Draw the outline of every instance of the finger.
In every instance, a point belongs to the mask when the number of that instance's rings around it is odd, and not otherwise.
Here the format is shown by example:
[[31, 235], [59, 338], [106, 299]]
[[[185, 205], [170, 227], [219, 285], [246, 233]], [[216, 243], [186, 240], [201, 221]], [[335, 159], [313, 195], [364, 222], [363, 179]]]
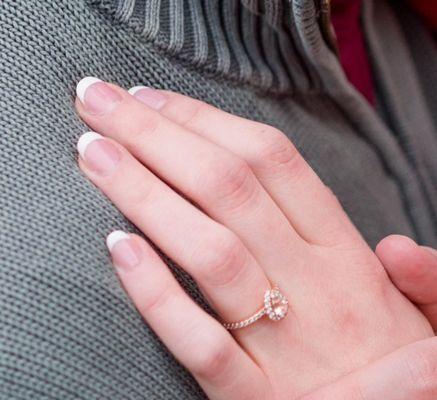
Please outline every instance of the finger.
[[184, 292], [161, 259], [145, 241], [137, 236], [127, 234], [121, 231], [115, 231], [107, 237], [107, 244], [113, 258], [120, 279], [125, 289], [142, 316], [171, 352], [191, 373], [201, 385], [210, 399], [229, 399], [254, 398], [255, 394], [262, 391], [266, 381], [261, 370], [238, 345], [227, 331], [214, 319], [206, 313]]
[[376, 248], [376, 253], [396, 286], [413, 302], [419, 305], [436, 331], [437, 328], [437, 256], [432, 249], [426, 248], [418, 245], [411, 239], [407, 237], [398, 235], [391, 235], [381, 241]]
[[165, 117], [215, 143], [229, 150], [246, 161], [250, 166], [261, 183], [286, 215], [300, 235], [310, 242], [329, 245], [342, 240], [349, 240], [360, 237], [335, 197], [311, 168], [284, 134], [269, 126], [232, 115], [204, 103], [176, 93], [159, 91], [137, 86], [130, 91], [137, 99], [158, 110]]
[[[196, 203], [210, 216], [236, 233], [261, 265], [279, 266], [285, 249], [293, 249], [304, 243], [293, 230], [289, 222], [259, 183], [246, 163], [230, 152], [214, 144], [168, 120], [155, 111], [136, 100], [125, 91], [112, 85], [101, 82], [90, 84], [83, 80], [78, 84], [78, 94], [84, 90], [80, 88], [86, 86], [83, 102], [77, 101], [77, 107], [82, 118], [97, 131], [116, 140], [165, 181]], [[119, 99], [104, 113], [95, 113], [93, 108], [94, 102], [100, 103], [106, 101], [109, 96], [95, 95], [102, 87], [117, 94]], [[275, 233], [275, 241], [270, 240], [273, 229]]]
[[428, 304], [437, 302], [437, 256], [427, 249], [418, 245], [411, 239], [407, 237], [398, 235], [391, 235], [382, 240], [378, 245], [376, 249], [376, 253], [396, 285], [401, 290], [413, 301], [419, 304]]
[[409, 345], [343, 378], [338, 381], [300, 399], [301, 400], [337, 400], [342, 399], [357, 400], [434, 400], [437, 396], [437, 338], [432, 338]]
[[168, 256], [188, 272], [197, 282], [207, 296], [214, 309], [226, 320], [244, 319], [258, 309], [260, 305], [257, 300], [262, 298], [265, 290], [269, 288], [269, 283], [263, 271], [238, 238], [230, 231], [210, 218], [180, 196], [149, 171], [118, 143], [94, 133], [86, 133], [79, 138], [78, 147], [80, 156], [79, 165], [92, 182], [106, 194], [123, 214], [137, 226]]

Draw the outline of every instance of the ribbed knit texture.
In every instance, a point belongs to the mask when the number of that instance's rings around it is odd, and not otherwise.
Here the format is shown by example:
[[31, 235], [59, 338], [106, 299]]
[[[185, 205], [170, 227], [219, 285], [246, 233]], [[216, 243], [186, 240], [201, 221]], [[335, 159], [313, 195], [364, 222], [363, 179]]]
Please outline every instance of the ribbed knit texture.
[[[429, 245], [437, 246], [436, 219], [436, 157], [432, 157], [437, 138], [430, 105], [434, 102], [421, 88], [424, 82], [435, 85], [435, 75], [417, 77], [417, 65], [427, 64], [432, 72], [434, 62], [416, 48], [417, 60], [411, 60], [408, 41], [391, 9], [381, 0], [366, 10], [366, 16], [379, 15], [367, 30], [378, 79], [396, 78], [398, 92], [393, 93], [393, 81], [378, 85], [382, 119], [347, 81], [336, 58], [324, 42], [317, 21], [317, 11], [312, 0], [221, 0], [109, 0], [91, 1], [45, 0], [2, 0], [0, 7], [0, 400], [201, 399], [205, 397], [195, 382], [165, 349], [136, 312], [116, 279], [103, 239], [113, 229], [135, 230], [108, 200], [78, 171], [75, 147], [78, 136], [87, 129], [76, 115], [73, 106], [75, 85], [83, 76], [92, 75], [129, 87], [141, 84], [183, 92], [245, 117], [269, 123], [284, 131], [334, 192], [371, 246], [390, 233], [403, 233]], [[203, 305], [202, 299], [191, 280], [167, 259], [184, 287]], [[418, 27], [425, 49], [430, 39]], [[389, 28], [390, 38], [379, 34], [383, 26]]]
[[93, 0], [92, 3], [102, 10], [108, 12], [116, 23], [126, 23], [131, 29], [169, 54], [175, 54], [181, 59], [202, 67], [209, 72], [242, 82], [246, 82], [263, 89], [279, 92], [288, 92], [302, 87], [307, 88], [310, 83], [309, 78], [296, 60], [293, 37], [290, 27], [289, 18], [291, 11], [291, 6], [288, 2], [256, 0], [231, 0], [221, 1], [175, 0], [168, 1], [156, 0]]

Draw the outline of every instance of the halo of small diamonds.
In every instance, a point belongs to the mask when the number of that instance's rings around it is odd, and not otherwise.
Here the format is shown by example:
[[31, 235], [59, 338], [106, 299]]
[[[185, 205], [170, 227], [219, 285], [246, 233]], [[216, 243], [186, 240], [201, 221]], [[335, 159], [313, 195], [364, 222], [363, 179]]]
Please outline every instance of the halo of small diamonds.
[[264, 297], [264, 306], [260, 309], [254, 314], [250, 317], [244, 320], [236, 322], [224, 323], [223, 324], [224, 327], [229, 330], [234, 330], [243, 328], [248, 326], [254, 323], [266, 315], [267, 315], [270, 320], [275, 321], [279, 321], [283, 319], [287, 315], [289, 304], [286, 298], [280, 291], [278, 286], [274, 286], [273, 288], [266, 291]]
[[283, 319], [287, 314], [289, 305], [287, 300], [283, 294], [282, 294], [276, 285], [273, 289], [266, 291], [264, 298], [264, 307], [269, 318], [273, 321], [278, 321]]

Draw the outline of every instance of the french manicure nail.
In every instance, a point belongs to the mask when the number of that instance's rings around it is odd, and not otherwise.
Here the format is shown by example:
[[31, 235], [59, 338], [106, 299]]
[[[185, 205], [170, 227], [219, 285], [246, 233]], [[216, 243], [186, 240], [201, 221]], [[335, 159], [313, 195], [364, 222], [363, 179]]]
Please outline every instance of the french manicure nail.
[[108, 175], [117, 165], [120, 159], [120, 152], [114, 144], [96, 132], [87, 132], [80, 137], [77, 145], [78, 153], [89, 169], [101, 175]]
[[165, 104], [167, 100], [167, 97], [158, 91], [148, 87], [144, 86], [136, 86], [128, 90], [128, 92], [137, 99], [151, 108], [157, 110], [161, 109]]
[[139, 265], [142, 257], [141, 249], [135, 241], [126, 233], [122, 231], [114, 231], [107, 236], [106, 243], [108, 248], [110, 252], [113, 259], [114, 264], [117, 268], [128, 269], [133, 268]]
[[76, 92], [79, 99], [90, 114], [104, 114], [110, 111], [122, 98], [111, 86], [99, 79], [94, 77], [84, 77], [77, 85]]

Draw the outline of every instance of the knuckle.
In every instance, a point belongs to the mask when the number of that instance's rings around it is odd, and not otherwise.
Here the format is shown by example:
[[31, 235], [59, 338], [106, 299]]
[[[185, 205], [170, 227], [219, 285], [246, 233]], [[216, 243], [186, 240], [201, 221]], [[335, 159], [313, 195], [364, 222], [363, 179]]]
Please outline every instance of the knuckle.
[[242, 269], [246, 264], [247, 258], [247, 252], [239, 239], [231, 231], [227, 231], [213, 240], [209, 239], [205, 245], [194, 255], [195, 261], [195, 265], [198, 265], [198, 269], [201, 277], [211, 285], [218, 286], [225, 286], [231, 283], [239, 274]]
[[141, 315], [146, 318], [153, 314], [158, 314], [164, 309], [169, 308], [169, 302], [175, 297], [173, 285], [163, 285], [147, 292], [141, 300], [137, 307]]
[[224, 206], [229, 209], [233, 208], [236, 209], [248, 201], [253, 195], [257, 187], [255, 178], [248, 164], [243, 160], [232, 156], [211, 161], [208, 165], [208, 167], [199, 180], [199, 191], [202, 197], [209, 199]]
[[286, 136], [280, 131], [272, 127], [265, 127], [259, 135], [256, 148], [255, 161], [256, 165], [264, 171], [275, 175], [282, 174], [287, 174], [298, 175], [303, 171], [306, 166], [305, 161], [296, 148]]
[[[210, 110], [211, 106], [201, 101], [197, 100], [192, 100], [189, 105], [185, 111], [186, 118], [182, 121], [181, 125], [186, 128], [189, 129], [195, 128], [198, 122], [201, 118], [203, 114], [207, 113]], [[179, 110], [182, 105], [179, 101], [178, 106]]]
[[324, 186], [324, 187], [327, 193], [327, 197], [330, 202], [333, 202], [331, 203], [337, 206], [337, 208], [344, 210], [343, 209], [343, 207], [338, 197], [329, 186], [325, 185]]
[[156, 185], [152, 183], [149, 179], [143, 177], [133, 181], [128, 190], [125, 191], [124, 195], [123, 203], [127, 205], [124, 211], [127, 217], [133, 221], [137, 221], [141, 220], [144, 216], [144, 210], [149, 208], [153, 201], [152, 199], [156, 190]]
[[191, 370], [196, 375], [208, 380], [214, 380], [223, 375], [228, 368], [234, 356], [234, 352], [229, 340], [225, 335], [216, 335], [218, 336], [209, 341], [205, 351], [196, 352], [196, 357], [192, 362]]
[[355, 228], [354, 222], [350, 218], [345, 209], [340, 199], [333, 191], [330, 187], [320, 180], [322, 186], [319, 195], [320, 201], [328, 208], [326, 209], [334, 210], [337, 215], [336, 219], [331, 217], [329, 223], [319, 227], [325, 238], [324, 242], [324, 246], [342, 249], [358, 248], [356, 249], [362, 248], [364, 241], [360, 233]]
[[[143, 143], [145, 139], [159, 131], [163, 120], [162, 116], [158, 113], [151, 110], [143, 110], [141, 115], [141, 119], [138, 121], [133, 120], [133, 125], [131, 129], [126, 129], [126, 136], [129, 146], [127, 147], [138, 147], [139, 144]], [[126, 118], [123, 119], [126, 121]]]

